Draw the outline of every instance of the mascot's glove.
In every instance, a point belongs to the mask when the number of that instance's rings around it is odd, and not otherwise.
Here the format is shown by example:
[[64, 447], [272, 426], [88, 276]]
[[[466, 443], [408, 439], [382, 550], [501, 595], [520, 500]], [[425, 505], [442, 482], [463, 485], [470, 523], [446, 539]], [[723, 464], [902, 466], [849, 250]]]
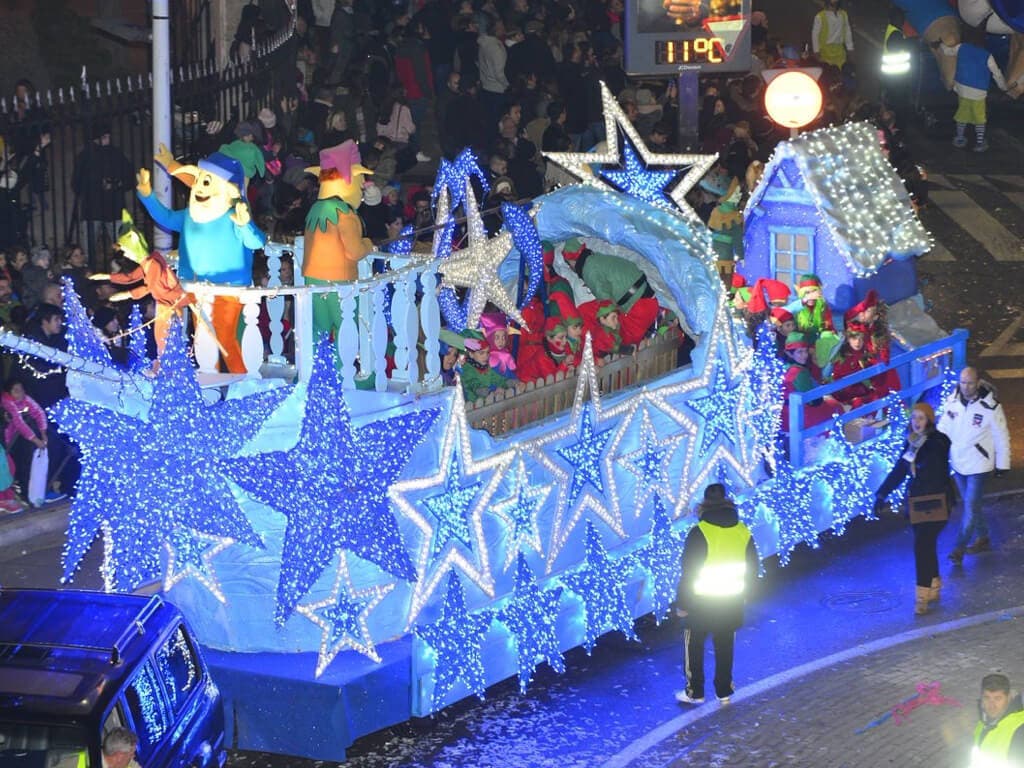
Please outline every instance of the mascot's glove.
[[240, 227], [245, 227], [251, 222], [251, 215], [247, 204], [243, 201], [237, 201], [234, 210], [230, 217], [235, 224]]
[[147, 198], [152, 192], [151, 179], [149, 170], [141, 167], [136, 176], [136, 188], [139, 194]]
[[157, 163], [166, 168], [175, 161], [174, 156], [165, 144], [161, 142], [158, 146], [158, 150], [154, 155], [154, 159]]

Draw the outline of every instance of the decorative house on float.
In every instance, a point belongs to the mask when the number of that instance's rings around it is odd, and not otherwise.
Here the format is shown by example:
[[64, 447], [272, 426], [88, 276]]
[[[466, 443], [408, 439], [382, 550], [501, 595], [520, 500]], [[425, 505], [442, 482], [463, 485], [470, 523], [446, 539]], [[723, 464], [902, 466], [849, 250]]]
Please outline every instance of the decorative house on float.
[[[709, 234], [682, 199], [714, 158], [650, 154], [605, 90], [606, 154], [554, 156], [584, 182], [535, 199], [528, 214], [508, 206], [502, 235], [487, 239], [468, 177], [476, 163], [445, 164], [439, 173], [434, 253], [370, 254], [354, 283], [243, 288], [196, 282], [186, 286], [207, 309], [218, 295], [237, 296], [243, 307], [242, 354], [249, 376], [218, 379], [213, 338], [200, 324], [194, 340], [199, 376], [189, 362], [187, 340], [176, 325], [155, 376], [116, 370], [72, 291], [67, 293], [69, 354], [0, 331], [0, 343], [68, 367], [72, 397], [55, 408], [54, 418], [82, 447], [83, 477], [71, 510], [64, 567], [68, 581], [99, 537], [104, 543], [103, 575], [110, 590], [129, 590], [156, 581], [185, 614], [208, 651], [237, 747], [338, 760], [356, 737], [415, 716], [424, 716], [514, 674], [525, 691], [539, 662], [561, 671], [563, 652], [616, 629], [633, 638], [633, 620], [646, 612], [665, 617], [678, 583], [683, 531], [693, 523], [692, 505], [710, 481], [727, 483], [764, 556], [781, 555], [871, 509], [871, 476], [892, 463], [903, 436], [896, 406], [893, 428], [869, 447], [851, 446], [836, 429], [829, 457], [809, 469], [778, 462], [773, 449], [779, 418], [777, 361], [766, 342], [760, 365], [726, 307]], [[502, 402], [467, 408], [460, 388], [442, 387], [438, 349], [441, 318], [470, 321], [487, 300], [515, 314], [523, 301], [499, 274], [503, 263], [529, 262], [536, 279], [540, 239], [563, 243], [571, 237], [632, 262], [696, 342], [689, 364], [649, 365], [657, 340], [597, 368], [587, 340], [579, 370]], [[312, 336], [312, 302], [324, 291], [338, 295], [341, 330], [333, 346]], [[284, 296], [294, 299], [295, 385], [259, 374], [279, 369]], [[303, 243], [266, 245], [272, 282], [285, 252], [292, 252], [300, 275]], [[467, 218], [469, 247], [452, 252], [452, 211], [461, 205]], [[270, 315], [269, 357], [254, 322], [264, 299]], [[560, 393], [540, 412], [520, 407], [520, 398], [545, 398], [547, 388]], [[529, 415], [488, 431], [472, 427], [476, 415], [491, 429], [504, 412]], [[372, 374], [371, 391], [356, 388]], [[469, 288], [464, 302], [451, 288]]]
[[801, 274], [814, 273], [822, 279], [826, 301], [840, 314], [863, 298], [873, 287], [890, 306], [915, 295], [918, 291], [914, 258], [931, 249], [931, 238], [918, 220], [903, 182], [886, 158], [875, 129], [868, 123], [849, 123], [801, 135], [778, 145], [745, 207], [745, 261], [741, 271], [751, 282], [758, 277], [771, 277], [794, 287]]

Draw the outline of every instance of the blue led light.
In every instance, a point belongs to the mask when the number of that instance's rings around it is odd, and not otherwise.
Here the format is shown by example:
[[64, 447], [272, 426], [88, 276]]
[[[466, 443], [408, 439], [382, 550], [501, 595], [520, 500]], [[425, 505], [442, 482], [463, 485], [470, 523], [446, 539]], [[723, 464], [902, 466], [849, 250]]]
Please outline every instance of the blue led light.
[[679, 174], [678, 170], [657, 171], [651, 169], [642, 162], [632, 141], [626, 136], [622, 134], [622, 169], [602, 168], [599, 172], [601, 177], [607, 180], [619, 190], [644, 202], [662, 207], [672, 207], [673, 203], [666, 193], [666, 189]]
[[113, 362], [108, 349], [93, 324], [73, 287], [71, 279], [65, 276], [61, 278], [62, 293], [65, 316], [65, 335], [70, 353], [89, 361], [113, 367]]
[[462, 486], [457, 455], [454, 451], [451, 458], [450, 467], [445, 479], [443, 493], [426, 498], [422, 502], [437, 521], [431, 548], [431, 556], [436, 557], [453, 539], [472, 550], [472, 538], [469, 527], [468, 514], [483, 485], [481, 481]]
[[445, 699], [458, 682], [464, 684], [468, 691], [482, 698], [485, 687], [485, 680], [481, 644], [490, 627], [494, 615], [490, 610], [470, 614], [466, 608], [464, 590], [456, 573], [453, 569], [449, 575], [447, 590], [441, 606], [440, 616], [434, 623], [425, 626], [417, 625], [414, 629], [414, 634], [431, 648], [435, 656], [434, 685], [432, 700], [434, 709], [438, 709], [445, 703]]
[[585, 558], [584, 563], [561, 577], [562, 583], [582, 600], [584, 611], [584, 630], [583, 645], [589, 654], [600, 635], [612, 630], [619, 630], [629, 639], [636, 639], [631, 608], [626, 598], [624, 587], [636, 564], [632, 557], [613, 559], [609, 557], [593, 524], [588, 520], [585, 543]]
[[721, 438], [721, 443], [730, 449], [740, 443], [740, 428], [738, 424], [738, 415], [742, 390], [739, 380], [733, 382], [731, 387], [723, 370], [723, 363], [719, 362], [715, 367], [715, 372], [707, 395], [686, 401], [686, 405], [703, 418], [704, 423], [698, 460], [706, 457], [717, 439]]
[[563, 588], [559, 586], [544, 591], [537, 583], [524, 555], [519, 554], [513, 591], [506, 605], [497, 613], [496, 618], [508, 627], [516, 643], [518, 675], [520, 690], [524, 693], [532, 677], [533, 671], [540, 661], [546, 661], [557, 674], [565, 671], [565, 663], [559, 646], [556, 625]]
[[438, 410], [412, 411], [354, 429], [344, 399], [329, 340], [323, 337], [319, 344], [306, 394], [305, 408], [298, 442], [290, 449], [240, 457], [222, 462], [226, 473], [253, 498], [282, 513], [288, 518], [283, 547], [275, 617], [282, 624], [317, 581], [339, 550], [348, 550], [394, 576], [413, 581], [416, 573], [388, 504], [387, 489], [400, 473], [438, 416]]
[[604, 483], [601, 466], [605, 449], [614, 432], [614, 427], [598, 431], [594, 429], [593, 405], [588, 402], [582, 408], [578, 437], [575, 443], [556, 450], [557, 454], [573, 468], [567, 502], [570, 507], [574, 504], [585, 487], [589, 484], [600, 494], [604, 494]]
[[649, 589], [653, 614], [657, 623], [667, 616], [672, 603], [676, 598], [677, 591], [682, 572], [682, 555], [684, 543], [684, 536], [674, 531], [660, 496], [655, 495], [651, 530], [649, 536], [650, 541], [634, 553], [638, 565], [649, 573], [650, 579]]
[[142, 328], [143, 324], [141, 309], [139, 303], [133, 303], [128, 317], [128, 329], [130, 333], [128, 339], [129, 367], [132, 372], [137, 373], [147, 370], [151, 367], [151, 362], [148, 357], [147, 338], [147, 332]]

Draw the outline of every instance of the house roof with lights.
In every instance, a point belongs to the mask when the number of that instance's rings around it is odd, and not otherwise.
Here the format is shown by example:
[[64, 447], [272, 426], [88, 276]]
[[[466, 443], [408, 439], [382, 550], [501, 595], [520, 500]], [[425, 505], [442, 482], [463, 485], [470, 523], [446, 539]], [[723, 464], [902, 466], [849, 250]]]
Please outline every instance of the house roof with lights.
[[849, 123], [808, 133], [779, 144], [767, 165], [761, 181], [752, 192], [744, 213], [748, 220], [764, 211], [765, 203], [786, 203], [814, 206], [851, 271], [857, 274], [874, 273], [888, 258], [905, 259], [927, 252], [931, 247], [931, 237], [917, 218], [905, 186], [883, 153], [875, 128], [867, 123]]

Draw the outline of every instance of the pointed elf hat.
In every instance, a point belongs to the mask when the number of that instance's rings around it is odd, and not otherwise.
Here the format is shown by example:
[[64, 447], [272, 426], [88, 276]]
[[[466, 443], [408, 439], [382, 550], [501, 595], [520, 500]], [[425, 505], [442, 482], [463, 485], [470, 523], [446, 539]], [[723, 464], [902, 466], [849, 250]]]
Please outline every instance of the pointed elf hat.
[[307, 168], [306, 173], [317, 175], [326, 170], [337, 170], [346, 183], [351, 183], [353, 176], [357, 174], [372, 175], [373, 171], [362, 165], [358, 146], [354, 140], [347, 140], [341, 144], [319, 151], [320, 165]]

